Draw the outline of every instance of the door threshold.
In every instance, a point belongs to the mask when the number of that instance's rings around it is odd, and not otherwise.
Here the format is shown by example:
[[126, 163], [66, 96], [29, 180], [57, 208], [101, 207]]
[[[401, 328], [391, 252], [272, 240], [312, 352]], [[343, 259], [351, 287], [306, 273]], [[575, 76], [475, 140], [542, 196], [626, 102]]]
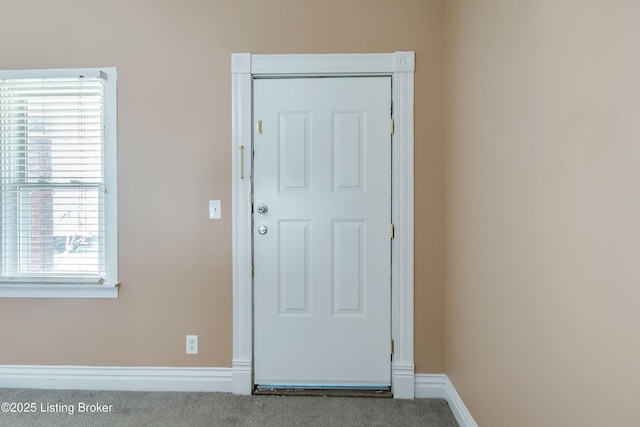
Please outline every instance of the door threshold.
[[364, 388], [339, 388], [285, 387], [267, 387], [255, 386], [252, 394], [257, 395], [296, 396], [342, 397], [352, 397], [375, 398], [392, 398], [393, 394], [390, 389]]

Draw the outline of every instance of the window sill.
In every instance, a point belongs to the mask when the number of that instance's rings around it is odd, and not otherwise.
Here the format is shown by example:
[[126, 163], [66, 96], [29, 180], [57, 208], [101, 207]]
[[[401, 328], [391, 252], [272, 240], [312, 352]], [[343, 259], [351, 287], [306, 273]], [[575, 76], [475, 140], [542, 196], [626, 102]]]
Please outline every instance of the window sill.
[[109, 298], [114, 299], [118, 297], [120, 283], [116, 283], [112, 285], [66, 284], [53, 283], [55, 284], [0, 284], [0, 298]]

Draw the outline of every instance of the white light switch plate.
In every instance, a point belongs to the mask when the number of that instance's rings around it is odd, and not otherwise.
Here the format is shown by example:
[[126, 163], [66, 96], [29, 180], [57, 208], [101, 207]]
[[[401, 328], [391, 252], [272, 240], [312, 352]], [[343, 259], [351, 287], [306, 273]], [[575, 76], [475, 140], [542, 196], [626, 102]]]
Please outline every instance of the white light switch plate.
[[221, 201], [219, 200], [210, 200], [209, 203], [209, 219], [221, 219]]

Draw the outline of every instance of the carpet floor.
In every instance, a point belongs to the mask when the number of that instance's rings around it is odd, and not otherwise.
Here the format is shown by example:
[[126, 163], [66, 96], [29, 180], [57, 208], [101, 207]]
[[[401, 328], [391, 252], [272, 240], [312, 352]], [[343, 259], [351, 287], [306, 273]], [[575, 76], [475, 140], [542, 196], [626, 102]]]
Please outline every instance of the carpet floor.
[[458, 427], [455, 419], [446, 401], [438, 399], [401, 400], [378, 398], [369, 398], [278, 396], [242, 396], [225, 393], [130, 392], [108, 391], [67, 391], [0, 388], [0, 426], [22, 427], [55, 426], [73, 427], [78, 426], [259, 426], [386, 426]]

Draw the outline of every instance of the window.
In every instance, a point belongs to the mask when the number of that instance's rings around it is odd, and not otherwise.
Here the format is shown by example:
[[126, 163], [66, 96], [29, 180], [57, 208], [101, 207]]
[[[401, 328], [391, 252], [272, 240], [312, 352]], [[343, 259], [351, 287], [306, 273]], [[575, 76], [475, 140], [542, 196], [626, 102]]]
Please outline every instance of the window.
[[10, 71], [0, 71], [0, 296], [39, 297], [117, 297], [116, 100], [116, 69], [102, 69]]

